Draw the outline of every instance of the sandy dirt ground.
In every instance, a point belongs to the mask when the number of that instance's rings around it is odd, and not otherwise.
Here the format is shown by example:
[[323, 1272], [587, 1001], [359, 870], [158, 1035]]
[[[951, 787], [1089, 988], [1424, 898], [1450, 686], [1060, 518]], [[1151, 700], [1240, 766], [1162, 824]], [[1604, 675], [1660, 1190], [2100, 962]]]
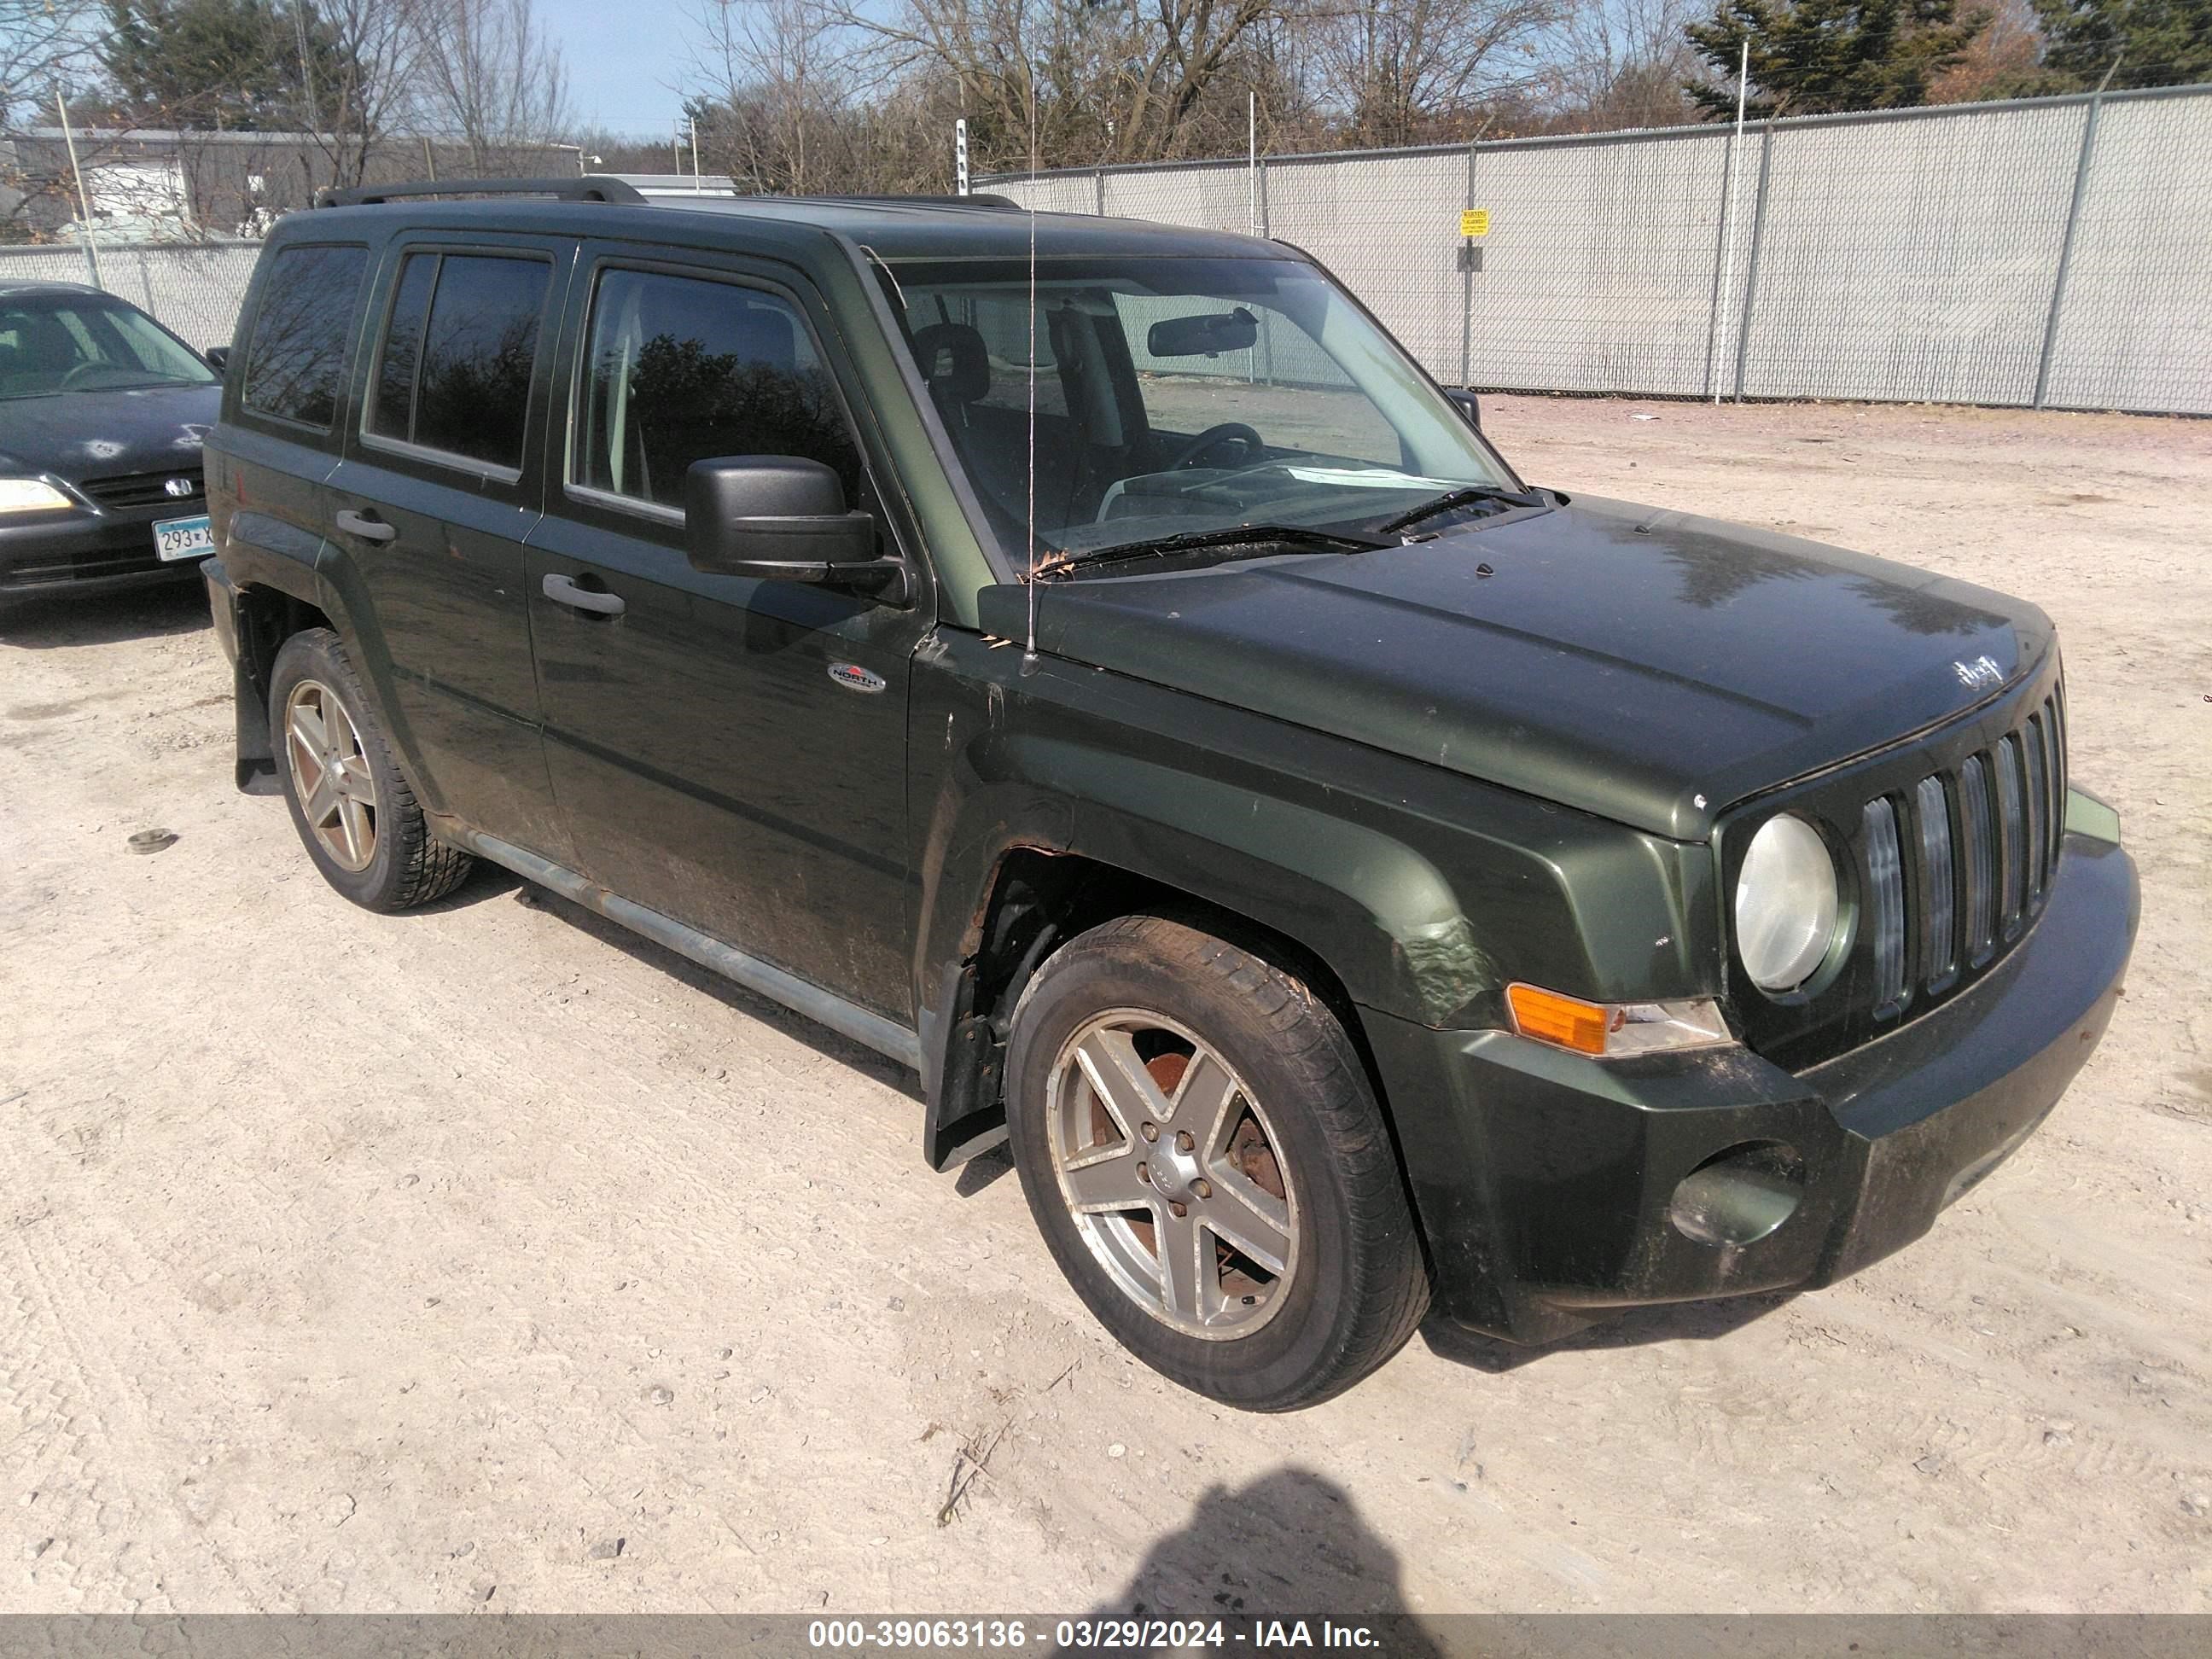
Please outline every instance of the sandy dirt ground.
[[[1291, 1419], [1242, 1417], [1177, 1390], [1121, 1355], [1056, 1275], [1003, 1160], [939, 1177], [921, 1164], [916, 1090], [886, 1064], [560, 902], [489, 872], [430, 912], [382, 920], [342, 903], [313, 873], [279, 802], [233, 792], [228, 677], [192, 593], [42, 608], [0, 623], [0, 1607], [14, 1610], [2212, 1610], [2212, 423], [1895, 408], [1747, 408], [1495, 398], [1489, 428], [1534, 480], [1778, 526], [2033, 596], [2058, 618], [2069, 653], [2075, 777], [2118, 805], [2144, 879], [2144, 919], [2128, 994], [2105, 1045], [2045, 1131], [1910, 1250], [1828, 1291], [1641, 1315], [1547, 1352], [1423, 1339], [1349, 1397]], [[155, 825], [179, 836], [166, 853], [134, 857], [125, 836]]]

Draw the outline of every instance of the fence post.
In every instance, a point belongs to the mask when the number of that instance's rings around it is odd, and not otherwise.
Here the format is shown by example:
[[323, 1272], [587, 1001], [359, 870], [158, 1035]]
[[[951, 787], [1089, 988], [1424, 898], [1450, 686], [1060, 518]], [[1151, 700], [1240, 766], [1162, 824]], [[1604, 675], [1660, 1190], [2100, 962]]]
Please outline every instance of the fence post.
[[1734, 191], [1738, 131], [1732, 129], [1728, 135], [1723, 154], [1723, 173], [1719, 228], [1717, 232], [1709, 314], [1708, 341], [1702, 398], [1717, 400], [1716, 365], [1725, 271], [1730, 264], [1734, 210]]
[[[1459, 385], [1463, 388], [1470, 385], [1473, 283], [1474, 270], [1471, 259], [1462, 254], [1462, 333]], [[1476, 142], [1470, 142], [1468, 149], [1464, 209], [1472, 211], [1475, 206], [1476, 172], [1478, 149]]]
[[1745, 293], [1741, 308], [1737, 343], [1734, 402], [1742, 403], [1745, 390], [1747, 354], [1753, 311], [1765, 219], [1767, 209], [1774, 125], [1771, 117], [1764, 125], [1762, 151], [1747, 264]]
[[[1258, 234], [1264, 238], [1270, 235], [1269, 169], [1266, 157], [1255, 157], [1255, 174]], [[1274, 385], [1270, 309], [1263, 308], [1261, 313], [1258, 363], [1260, 381], [1271, 387]]]
[[2049, 380], [2075, 240], [2090, 168], [2103, 97], [2102, 87], [2091, 96], [2087, 110], [2070, 202], [2042, 342], [2032, 407], [2041, 410], [2045, 405]]
[[1103, 167], [1095, 167], [1094, 171], [1094, 213], [1096, 216], [1104, 216], [1104, 170]]

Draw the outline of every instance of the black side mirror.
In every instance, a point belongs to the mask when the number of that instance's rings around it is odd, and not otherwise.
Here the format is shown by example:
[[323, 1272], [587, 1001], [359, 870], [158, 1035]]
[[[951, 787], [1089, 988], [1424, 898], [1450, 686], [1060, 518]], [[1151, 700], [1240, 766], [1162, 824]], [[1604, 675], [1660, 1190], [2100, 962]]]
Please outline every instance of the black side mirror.
[[1472, 426], [1480, 429], [1480, 402], [1477, 395], [1473, 390], [1446, 388], [1444, 395], [1455, 406]]
[[816, 461], [792, 456], [748, 456], [702, 459], [687, 469], [684, 483], [686, 548], [690, 565], [703, 573], [812, 583], [875, 593], [895, 604], [905, 603], [908, 577], [902, 561], [878, 556], [876, 528], [869, 514], [848, 511], [842, 482], [832, 468]]
[[231, 348], [227, 344], [207, 347], [202, 355], [208, 363], [219, 371], [227, 369]]

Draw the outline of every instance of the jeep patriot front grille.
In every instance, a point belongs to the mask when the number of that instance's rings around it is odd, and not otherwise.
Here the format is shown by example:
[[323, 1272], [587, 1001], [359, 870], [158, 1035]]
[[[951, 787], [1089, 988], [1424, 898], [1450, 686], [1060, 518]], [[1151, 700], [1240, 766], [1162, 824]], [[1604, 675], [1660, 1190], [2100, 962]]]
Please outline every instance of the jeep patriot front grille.
[[1876, 796], [1863, 805], [1861, 859], [1873, 959], [1875, 1018], [1895, 1019], [1917, 995], [1937, 995], [1991, 963], [2018, 939], [2040, 908], [2056, 866], [2063, 830], [2066, 782], [2063, 692], [2055, 689], [2021, 726], [1956, 766], [1925, 777], [1909, 791]]

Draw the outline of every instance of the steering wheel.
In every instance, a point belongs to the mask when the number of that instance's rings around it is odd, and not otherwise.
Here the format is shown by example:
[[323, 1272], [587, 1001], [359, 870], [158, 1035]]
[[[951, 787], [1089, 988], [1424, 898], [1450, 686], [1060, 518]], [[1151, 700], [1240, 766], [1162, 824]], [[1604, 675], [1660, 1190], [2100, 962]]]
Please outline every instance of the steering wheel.
[[1245, 423], [1231, 422], [1216, 424], [1201, 432], [1182, 448], [1169, 464], [1167, 471], [1180, 470], [1189, 466], [1214, 448], [1233, 438], [1245, 447], [1247, 458], [1264, 453], [1266, 447], [1265, 441], [1255, 429]]
[[117, 373], [119, 366], [100, 362], [85, 362], [74, 366], [65, 373], [58, 384], [58, 390], [68, 391], [82, 378], [92, 375]]

